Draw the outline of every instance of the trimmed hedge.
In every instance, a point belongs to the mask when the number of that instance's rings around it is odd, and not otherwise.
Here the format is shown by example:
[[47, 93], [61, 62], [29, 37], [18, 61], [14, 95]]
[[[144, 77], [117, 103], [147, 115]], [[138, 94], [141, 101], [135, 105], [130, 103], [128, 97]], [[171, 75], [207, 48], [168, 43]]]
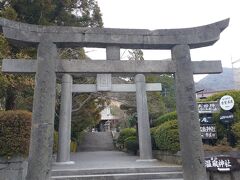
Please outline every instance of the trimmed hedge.
[[155, 139], [154, 136], [156, 131], [158, 127], [159, 126], [155, 127], [154, 127], [150, 129], [151, 136], [152, 148], [153, 150], [157, 150], [158, 148], [156, 145]]
[[31, 114], [30, 112], [18, 110], [19, 111], [0, 111], [0, 156], [6, 156], [21, 155], [28, 156], [30, 138], [31, 130]]
[[126, 151], [131, 152], [135, 154], [136, 155], [139, 148], [138, 138], [135, 136], [131, 136], [127, 138], [126, 138], [124, 142], [124, 147], [128, 150]]
[[159, 150], [174, 152], [174, 153], [180, 150], [180, 146], [178, 129], [177, 120], [170, 120], [172, 121], [168, 121], [162, 124], [153, 131], [153, 134], [156, 145]]
[[127, 139], [129, 137], [138, 135], [136, 133], [136, 129], [134, 128], [124, 128], [126, 129], [122, 129], [120, 132], [119, 136], [117, 140], [117, 146], [121, 148], [125, 147], [124, 146], [125, 139]]
[[167, 121], [169, 121], [177, 119], [177, 115], [176, 111], [174, 111], [163, 115], [158, 118], [156, 118], [158, 119], [154, 121], [153, 124], [154, 127], [158, 126], [166, 122]]
[[[31, 132], [31, 119], [32, 113], [27, 111], [18, 110], [16, 111], [0, 111], [0, 156], [10, 157], [13, 156], [19, 155], [28, 156], [30, 140]], [[57, 152], [58, 136], [58, 132], [54, 131], [54, 138], [53, 153]], [[77, 143], [75, 142], [71, 142], [71, 150], [72, 152], [76, 152], [77, 147]]]
[[[238, 141], [240, 140], [240, 122], [236, 123], [232, 126], [232, 131], [237, 139]], [[239, 143], [240, 143], [240, 142]]]

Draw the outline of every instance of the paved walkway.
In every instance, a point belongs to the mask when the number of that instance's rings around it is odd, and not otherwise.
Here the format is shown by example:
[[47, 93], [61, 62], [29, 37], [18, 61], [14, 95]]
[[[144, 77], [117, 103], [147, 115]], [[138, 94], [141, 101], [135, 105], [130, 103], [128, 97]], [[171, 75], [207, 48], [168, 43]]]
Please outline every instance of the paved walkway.
[[91, 152], [79, 152], [71, 154], [71, 162], [72, 160], [76, 163], [72, 165], [53, 165], [53, 169], [91, 169], [112, 168], [123, 168], [130, 167], [128, 168], [147, 167], [158, 167], [175, 166], [179, 167], [179, 166], [171, 164], [164, 163], [157, 160], [153, 162], [139, 162], [135, 161], [140, 158], [138, 156], [130, 155], [126, 153], [118, 151], [95, 151]]
[[115, 148], [113, 142], [112, 133], [110, 132], [86, 132], [83, 137], [82, 141], [79, 145], [78, 147], [78, 151], [111, 151], [115, 150]]

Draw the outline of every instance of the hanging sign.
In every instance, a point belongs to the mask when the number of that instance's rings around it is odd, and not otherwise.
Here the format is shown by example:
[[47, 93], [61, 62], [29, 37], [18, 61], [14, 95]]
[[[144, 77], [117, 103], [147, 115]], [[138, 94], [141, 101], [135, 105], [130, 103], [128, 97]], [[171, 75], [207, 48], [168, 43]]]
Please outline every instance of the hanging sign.
[[204, 125], [200, 125], [200, 130], [202, 139], [217, 139], [216, 125], [214, 124], [209, 125], [205, 124]]
[[229, 111], [225, 111], [221, 113], [220, 116], [220, 121], [224, 124], [229, 124], [233, 122], [234, 118], [234, 116], [232, 112]]
[[208, 113], [204, 114], [199, 114], [199, 120], [200, 124], [213, 124], [213, 118], [212, 114]]
[[198, 112], [201, 113], [216, 113], [220, 111], [219, 103], [216, 101], [212, 101], [208, 102], [198, 102]]
[[231, 96], [227, 95], [226, 95], [222, 97], [219, 102], [220, 106], [222, 109], [227, 111], [232, 109], [234, 106], [234, 100]]

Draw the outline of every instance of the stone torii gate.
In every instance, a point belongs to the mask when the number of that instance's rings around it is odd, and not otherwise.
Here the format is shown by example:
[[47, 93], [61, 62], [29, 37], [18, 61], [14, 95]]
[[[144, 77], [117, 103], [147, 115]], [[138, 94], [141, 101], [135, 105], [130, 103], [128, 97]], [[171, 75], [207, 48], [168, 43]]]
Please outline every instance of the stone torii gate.
[[[49, 178], [51, 169], [53, 138], [54, 119], [56, 83], [56, 73], [109, 73], [113, 74], [118, 73], [138, 74], [145, 73], [174, 73], [176, 81], [176, 97], [180, 142], [183, 164], [184, 180], [207, 180], [206, 168], [204, 166], [203, 150], [196, 105], [194, 81], [193, 80], [193, 74], [221, 73], [222, 70], [221, 63], [216, 61], [212, 62], [205, 61], [201, 62], [191, 62], [190, 49], [203, 47], [213, 45], [219, 38], [221, 32], [230, 24], [228, 19], [204, 26], [183, 29], [155, 30], [154, 31], [133, 29], [84, 28], [74, 27], [40, 26], [21, 23], [0, 18], [0, 30], [9, 41], [15, 45], [19, 45], [34, 46], [38, 48], [37, 61], [3, 60], [3, 72], [20, 73], [36, 73], [36, 81], [34, 94], [33, 111], [33, 115], [27, 180], [44, 180]], [[57, 47], [89, 47], [106, 48], [112, 46], [116, 46], [120, 48], [159, 49], [171, 50], [172, 54], [172, 61], [89, 61], [59, 60], [57, 56]]]
[[[135, 84], [112, 84], [112, 78], [111, 74], [97, 74], [97, 84], [72, 84], [72, 76], [68, 74], [64, 74], [62, 78], [61, 106], [60, 109], [59, 133], [59, 137], [57, 162], [61, 164], [68, 164], [74, 163], [70, 159], [70, 146], [71, 124], [71, 116], [72, 92], [82, 93], [85, 92], [96, 92], [100, 91], [121, 92], [136, 92], [136, 96], [138, 119], [139, 141], [140, 161], [150, 161], [152, 158], [152, 150], [150, 130], [146, 91], [161, 91], [161, 83], [149, 83], [145, 84], [145, 77], [139, 74], [135, 78]], [[118, 47], [111, 46], [106, 48], [106, 52], [107, 60], [120, 61], [120, 48]]]
[[60, 111], [59, 132], [58, 150], [57, 159], [57, 163], [64, 164], [71, 164], [74, 162], [70, 161], [70, 146], [71, 138], [70, 140], [71, 129], [72, 93], [84, 93], [104, 91], [115, 92], [136, 92], [137, 110], [139, 115], [138, 119], [139, 139], [140, 161], [151, 161], [152, 157], [152, 148], [150, 130], [148, 109], [147, 106], [147, 100], [146, 91], [162, 91], [161, 83], [145, 83], [145, 77], [139, 73], [135, 77], [135, 84], [111, 84], [111, 76], [108, 74], [97, 74], [97, 84], [73, 84], [72, 76], [69, 74], [64, 74], [62, 78], [61, 103]]

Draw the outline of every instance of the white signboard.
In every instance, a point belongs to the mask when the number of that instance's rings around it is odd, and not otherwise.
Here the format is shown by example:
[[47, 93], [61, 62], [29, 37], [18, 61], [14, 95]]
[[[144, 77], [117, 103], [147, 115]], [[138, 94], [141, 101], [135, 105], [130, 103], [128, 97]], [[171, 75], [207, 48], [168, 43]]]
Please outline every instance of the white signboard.
[[220, 110], [219, 103], [216, 101], [212, 101], [208, 102], [198, 102], [198, 112], [203, 114], [208, 113], [215, 113], [220, 112]]
[[226, 95], [221, 98], [219, 104], [220, 102], [220, 106], [222, 109], [227, 111], [232, 109], [234, 106], [234, 100], [231, 96], [227, 95]]

